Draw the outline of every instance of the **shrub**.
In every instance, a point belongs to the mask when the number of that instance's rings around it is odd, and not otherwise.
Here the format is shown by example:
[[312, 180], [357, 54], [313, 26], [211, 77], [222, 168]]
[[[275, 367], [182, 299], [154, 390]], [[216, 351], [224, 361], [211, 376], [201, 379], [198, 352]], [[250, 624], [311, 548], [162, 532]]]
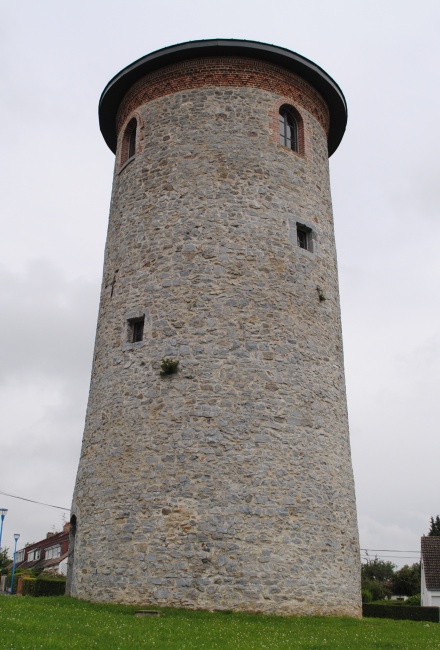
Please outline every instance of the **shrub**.
[[421, 594], [416, 594], [414, 595], [409, 597], [405, 602], [406, 605], [413, 606], [421, 606]]
[[[14, 584], [13, 593], [17, 593], [17, 588], [18, 580], [20, 573], [15, 572], [14, 577]], [[11, 586], [11, 582], [12, 574], [10, 573], [9, 572], [6, 583], [6, 587], [7, 591], [9, 591]]]
[[36, 596], [49, 596], [64, 595], [66, 586], [66, 578], [48, 578], [41, 576], [36, 579], [37, 586], [36, 589]]
[[364, 617], [383, 618], [402, 620], [411, 620], [439, 622], [439, 607], [422, 607], [395, 605], [369, 604], [363, 604], [362, 611]]
[[35, 596], [36, 585], [37, 579], [35, 578], [27, 577], [23, 577], [22, 584], [22, 595], [25, 596]]
[[361, 592], [362, 599], [362, 603], [370, 603], [373, 599], [372, 593], [367, 589], [362, 589]]
[[167, 358], [162, 359], [160, 374], [161, 376], [165, 376], [177, 373], [178, 372], [179, 360], [174, 360]]
[[64, 595], [66, 582], [65, 578], [59, 577], [40, 576], [36, 578], [23, 578], [23, 589], [22, 591], [23, 595], [39, 597], [40, 596], [55, 596]]
[[370, 579], [366, 579], [362, 581], [362, 588], [370, 592], [372, 596], [372, 601], [382, 600], [389, 594], [389, 590], [378, 580]]

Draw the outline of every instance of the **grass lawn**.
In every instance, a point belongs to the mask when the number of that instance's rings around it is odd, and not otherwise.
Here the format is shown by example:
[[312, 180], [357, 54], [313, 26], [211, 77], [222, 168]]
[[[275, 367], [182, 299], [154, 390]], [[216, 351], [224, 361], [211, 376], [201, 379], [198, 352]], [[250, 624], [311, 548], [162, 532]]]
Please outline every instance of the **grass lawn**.
[[134, 617], [135, 607], [94, 604], [65, 597], [53, 597], [39, 598], [0, 596], [0, 649], [29, 650], [103, 649], [107, 650], [148, 648], [170, 650], [212, 649], [233, 650], [289, 649], [294, 648], [313, 650], [318, 648], [352, 650], [368, 648], [395, 649], [440, 650], [440, 624], [382, 619], [319, 618], [315, 617], [301, 618], [219, 612], [215, 613], [170, 609], [162, 609], [162, 617]]

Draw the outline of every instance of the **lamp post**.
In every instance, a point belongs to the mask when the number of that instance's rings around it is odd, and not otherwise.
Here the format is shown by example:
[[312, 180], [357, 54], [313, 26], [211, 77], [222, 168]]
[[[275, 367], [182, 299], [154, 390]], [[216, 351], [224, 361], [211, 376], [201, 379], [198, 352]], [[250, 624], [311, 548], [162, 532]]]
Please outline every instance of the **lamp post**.
[[3, 522], [7, 512], [8, 512], [8, 509], [4, 508], [0, 508], [0, 549], [1, 551], [1, 542], [2, 536]]
[[16, 533], [15, 532], [14, 537], [15, 542], [14, 547], [13, 562], [12, 573], [10, 589], [10, 594], [12, 595], [13, 594], [14, 584], [14, 578], [16, 563], [16, 552], [17, 542], [20, 536], [20, 534]]

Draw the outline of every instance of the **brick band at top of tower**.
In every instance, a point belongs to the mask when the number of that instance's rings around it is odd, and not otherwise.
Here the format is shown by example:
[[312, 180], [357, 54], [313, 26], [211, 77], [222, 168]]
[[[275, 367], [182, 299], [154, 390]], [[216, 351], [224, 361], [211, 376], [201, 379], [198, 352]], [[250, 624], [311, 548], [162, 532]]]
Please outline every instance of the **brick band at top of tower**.
[[106, 86], [100, 98], [99, 109], [100, 129], [107, 144], [112, 151], [116, 152], [117, 132], [116, 126], [118, 109], [127, 92], [136, 82], [147, 74], [169, 65], [198, 58], [219, 57], [247, 57], [277, 65], [301, 77], [313, 87], [325, 101], [329, 110], [330, 120], [328, 135], [328, 148], [330, 157], [340, 144], [345, 131], [347, 120], [347, 108], [344, 96], [338, 85], [324, 70], [308, 59], [287, 49], [254, 41], [227, 39], [216, 39], [187, 42], [158, 50], [139, 59], [119, 72]]

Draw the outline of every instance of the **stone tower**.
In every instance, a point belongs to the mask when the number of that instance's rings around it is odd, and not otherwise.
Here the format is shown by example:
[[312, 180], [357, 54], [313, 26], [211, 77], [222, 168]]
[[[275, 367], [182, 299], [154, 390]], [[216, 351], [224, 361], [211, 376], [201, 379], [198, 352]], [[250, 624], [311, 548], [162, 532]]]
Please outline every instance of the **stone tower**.
[[[73, 502], [69, 590], [72, 595], [89, 600], [296, 614], [360, 615], [359, 550], [347, 417], [336, 256], [327, 158], [337, 149], [346, 126], [346, 103], [337, 84], [316, 64], [286, 49], [249, 41], [209, 40], [181, 44], [151, 53], [124, 69], [104, 88], [99, 109], [101, 132], [116, 158], [93, 367], [83, 444]], [[177, 372], [167, 375], [163, 358], [178, 363]]]

